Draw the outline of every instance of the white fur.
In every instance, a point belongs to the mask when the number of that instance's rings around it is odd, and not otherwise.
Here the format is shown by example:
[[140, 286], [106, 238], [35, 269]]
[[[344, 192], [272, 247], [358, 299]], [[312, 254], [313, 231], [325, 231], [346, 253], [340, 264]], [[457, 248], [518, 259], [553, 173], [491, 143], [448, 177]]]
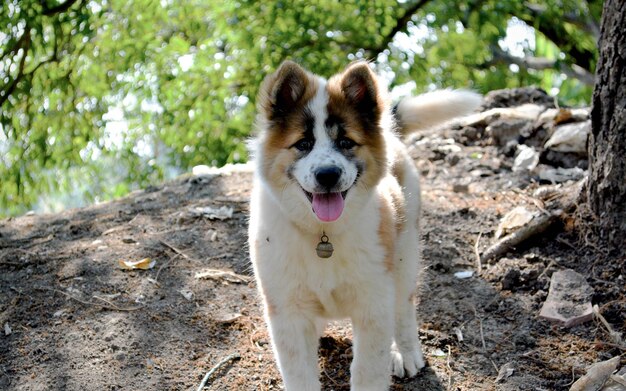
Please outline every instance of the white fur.
[[[310, 233], [294, 227], [288, 216], [276, 212], [281, 208], [257, 181], [251, 207], [251, 237], [253, 256], [256, 273], [266, 300], [279, 309], [276, 315], [266, 313], [279, 366], [287, 390], [319, 390], [317, 352], [319, 315], [325, 319], [352, 317], [354, 331], [353, 390], [383, 390], [388, 384], [389, 349], [393, 331], [393, 280], [380, 263], [384, 250], [377, 243], [378, 216], [374, 213], [355, 213], [347, 210], [336, 224], [344, 227], [338, 229], [328, 226], [325, 230], [335, 248], [332, 259], [320, 259], [314, 251], [319, 239], [319, 223], [312, 224]], [[375, 210], [377, 202], [372, 196], [364, 202], [364, 209]], [[347, 230], [344, 225], [351, 225], [353, 229]], [[320, 311], [316, 301], [323, 306]]]
[[334, 166], [341, 169], [342, 173], [337, 187], [337, 191], [344, 191], [349, 189], [355, 181], [357, 174], [357, 167], [334, 148], [333, 141], [326, 132], [325, 124], [325, 120], [327, 116], [326, 107], [328, 99], [328, 95], [325, 88], [326, 81], [320, 78], [317, 93], [308, 106], [311, 113], [313, 113], [316, 120], [314, 130], [315, 144], [312, 151], [309, 152], [306, 157], [297, 161], [294, 170], [294, 175], [302, 187], [310, 193], [321, 192], [315, 179], [315, 172], [320, 168], [326, 166]]
[[[259, 153], [256, 157], [257, 166], [250, 208], [249, 240], [251, 257], [260, 291], [264, 299], [266, 316], [278, 365], [287, 391], [320, 391], [317, 357], [318, 339], [327, 319], [350, 318], [353, 326], [353, 361], [351, 365], [351, 389], [357, 391], [380, 391], [389, 389], [392, 374], [398, 376], [414, 376], [424, 365], [418, 334], [414, 303], [409, 299], [416, 288], [420, 248], [418, 218], [420, 211], [420, 193], [418, 173], [403, 144], [389, 126], [383, 131], [390, 161], [401, 165], [404, 175], [404, 189], [389, 172], [375, 187], [368, 189], [358, 185], [350, 187], [342, 216], [333, 223], [322, 223], [312, 211], [310, 203], [300, 187], [308, 188], [312, 169], [331, 158], [346, 171], [346, 184], [354, 180], [351, 171], [352, 164], [332, 147], [324, 129], [327, 95], [320, 91], [308, 107], [315, 116], [315, 148], [296, 167], [294, 177], [299, 181], [277, 189], [262, 174], [262, 160], [269, 158]], [[386, 250], [379, 231], [382, 203], [391, 204], [391, 195], [401, 195], [405, 205], [405, 224], [397, 239], [392, 270], [384, 264]], [[439, 123], [448, 109], [423, 104], [406, 104], [398, 110], [402, 118], [434, 115]], [[328, 259], [319, 258], [315, 250], [323, 231], [334, 247], [334, 255]], [[260, 133], [257, 143], [263, 143], [266, 121], [261, 117], [257, 122]], [[473, 105], [473, 97], [467, 94], [469, 107]], [[455, 115], [468, 110], [456, 107]], [[417, 114], [406, 110], [423, 110]]]
[[446, 89], [429, 92], [413, 97], [406, 98], [400, 101], [397, 108], [398, 115], [403, 126], [409, 130], [426, 129], [442, 123], [460, 115], [468, 114], [478, 108], [482, 102], [482, 96], [476, 93], [468, 90], [454, 90]]

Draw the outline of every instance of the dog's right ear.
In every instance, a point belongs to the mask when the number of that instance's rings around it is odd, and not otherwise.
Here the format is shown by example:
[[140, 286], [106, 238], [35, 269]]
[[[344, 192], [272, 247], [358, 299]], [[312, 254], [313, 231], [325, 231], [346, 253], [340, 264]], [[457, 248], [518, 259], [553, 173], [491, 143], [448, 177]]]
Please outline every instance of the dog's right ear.
[[261, 88], [259, 95], [259, 104], [260, 109], [264, 110], [269, 119], [277, 119], [285, 116], [296, 109], [304, 96], [308, 86], [309, 78], [305, 70], [293, 61], [286, 60], [282, 63], [276, 72], [266, 77]]

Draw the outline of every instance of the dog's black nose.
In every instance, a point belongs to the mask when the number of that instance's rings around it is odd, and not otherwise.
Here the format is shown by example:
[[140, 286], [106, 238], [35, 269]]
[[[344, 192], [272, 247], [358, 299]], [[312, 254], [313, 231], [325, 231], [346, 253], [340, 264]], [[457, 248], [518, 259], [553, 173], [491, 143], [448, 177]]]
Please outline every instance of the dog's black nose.
[[338, 182], [342, 172], [341, 169], [335, 166], [326, 166], [328, 167], [323, 167], [317, 170], [315, 174], [315, 177], [319, 185], [323, 187], [327, 190], [331, 190]]

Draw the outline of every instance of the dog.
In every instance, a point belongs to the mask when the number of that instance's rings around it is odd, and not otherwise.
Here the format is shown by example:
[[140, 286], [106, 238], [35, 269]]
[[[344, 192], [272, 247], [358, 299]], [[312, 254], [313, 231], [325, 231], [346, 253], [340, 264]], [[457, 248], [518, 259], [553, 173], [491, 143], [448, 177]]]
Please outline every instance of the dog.
[[387, 89], [365, 62], [352, 63], [342, 72], [326, 80], [307, 71], [294, 62], [286, 61], [263, 81], [257, 100], [256, 137], [253, 142], [255, 174], [250, 207], [249, 248], [275, 356], [287, 391], [320, 391], [317, 351], [319, 339], [328, 319], [350, 318], [353, 329], [353, 359], [350, 369], [352, 390], [388, 390], [392, 374], [398, 377], [415, 376], [425, 364], [418, 336], [415, 301], [420, 248], [419, 226], [420, 192], [418, 173], [400, 137], [417, 128], [426, 128], [472, 111], [479, 106], [482, 97], [474, 92], [444, 90], [402, 100], [392, 110], [387, 97]]

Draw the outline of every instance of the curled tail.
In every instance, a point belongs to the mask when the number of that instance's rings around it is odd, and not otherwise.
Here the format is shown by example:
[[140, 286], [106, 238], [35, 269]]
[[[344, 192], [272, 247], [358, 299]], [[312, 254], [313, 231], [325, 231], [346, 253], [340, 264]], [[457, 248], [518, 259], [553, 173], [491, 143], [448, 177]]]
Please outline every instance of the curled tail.
[[476, 110], [482, 104], [482, 95], [468, 90], [454, 90], [446, 89], [426, 93], [413, 97], [404, 98], [396, 105], [394, 111], [399, 127], [399, 131], [403, 136], [417, 130], [426, 129], [444, 123], [456, 117], [466, 115]]

